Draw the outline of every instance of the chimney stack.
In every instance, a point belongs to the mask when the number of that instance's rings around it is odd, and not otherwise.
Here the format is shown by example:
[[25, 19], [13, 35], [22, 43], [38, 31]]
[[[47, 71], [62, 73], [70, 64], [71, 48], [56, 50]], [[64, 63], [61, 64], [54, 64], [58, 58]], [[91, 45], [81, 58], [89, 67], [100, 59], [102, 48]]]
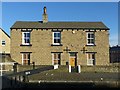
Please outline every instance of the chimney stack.
[[43, 23], [47, 23], [48, 21], [47, 8], [45, 6], [43, 9], [44, 11], [43, 16], [42, 20], [43, 18]]

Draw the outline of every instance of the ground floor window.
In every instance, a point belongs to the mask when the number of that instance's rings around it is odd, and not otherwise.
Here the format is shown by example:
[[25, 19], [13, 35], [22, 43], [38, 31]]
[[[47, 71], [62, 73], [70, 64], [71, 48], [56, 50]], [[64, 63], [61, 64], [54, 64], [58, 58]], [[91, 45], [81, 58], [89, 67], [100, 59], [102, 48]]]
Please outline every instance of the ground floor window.
[[95, 53], [88, 53], [87, 56], [87, 65], [95, 65]]
[[22, 65], [30, 65], [30, 53], [22, 53]]
[[53, 65], [60, 65], [61, 53], [53, 53]]

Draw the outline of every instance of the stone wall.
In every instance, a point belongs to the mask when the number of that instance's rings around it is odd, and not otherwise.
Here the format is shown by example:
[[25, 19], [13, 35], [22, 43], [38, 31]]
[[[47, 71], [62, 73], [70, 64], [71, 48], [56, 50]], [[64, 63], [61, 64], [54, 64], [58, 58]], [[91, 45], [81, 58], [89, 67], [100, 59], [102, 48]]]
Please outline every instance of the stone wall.
[[116, 66], [112, 65], [114, 66], [81, 66], [81, 72], [115, 72], [119, 73], [119, 70], [120, 66]]
[[[69, 61], [70, 54], [65, 52], [64, 50], [66, 47], [67, 46], [71, 51], [69, 52], [77, 52], [77, 65], [87, 65], [87, 55], [82, 53], [81, 51], [85, 45], [86, 47], [87, 52], [96, 52], [95, 55], [95, 65], [108, 65], [109, 63], [109, 32], [105, 30], [96, 30], [95, 33], [95, 46], [89, 46], [87, 45], [87, 41], [86, 36], [88, 31], [77, 29], [79, 30], [73, 29], [63, 29], [61, 32], [61, 46], [56, 46], [52, 45], [53, 36], [52, 31], [52, 29], [33, 29], [31, 32], [31, 42], [32, 46], [21, 46], [22, 42], [22, 33], [21, 29], [12, 29], [11, 32], [11, 47], [10, 52], [11, 50], [11, 55], [12, 59], [19, 63], [20, 65], [22, 62], [22, 53], [20, 52], [31, 52], [30, 55], [30, 63], [35, 62], [36, 65], [53, 65], [52, 54], [52, 52], [61, 52], [61, 65], [66, 65], [66, 62], [70, 62]], [[74, 34], [73, 32], [74, 30]]]
[[30, 70], [34, 70], [40, 68], [50, 67], [52, 65], [34, 65], [36, 66], [30, 65], [17, 65], [17, 72], [25, 71]]
[[[97, 66], [83, 66], [82, 64], [81, 69], [81, 73], [88, 72], [96, 72], [94, 73], [101, 72], [109, 72], [114, 73], [115, 72], [119, 73], [119, 70], [120, 66], [116, 65], [100, 66], [101, 65]], [[25, 71], [29, 70], [39, 69], [37, 68], [41, 69], [40, 68], [50, 67], [52, 65], [36, 65], [34, 69], [33, 68], [33, 66], [31, 65], [25, 66], [27, 65], [23, 66], [25, 65], [18, 65], [17, 68], [17, 72]], [[59, 72], [68, 72], [68, 68], [70, 68], [66, 65], [63, 65], [59, 66], [58, 70], [59, 68]]]

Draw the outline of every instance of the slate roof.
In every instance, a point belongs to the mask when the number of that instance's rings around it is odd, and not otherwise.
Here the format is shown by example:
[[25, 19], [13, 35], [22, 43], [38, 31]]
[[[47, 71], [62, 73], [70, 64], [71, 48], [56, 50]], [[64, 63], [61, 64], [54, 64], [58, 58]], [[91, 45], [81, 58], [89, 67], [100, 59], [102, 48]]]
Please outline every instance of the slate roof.
[[116, 46], [110, 47], [110, 51], [120, 51], [120, 46], [118, 45]]
[[56, 29], [61, 29], [59, 28], [64, 29], [104, 29], [108, 30], [110, 29], [101, 22], [50, 22], [44, 23], [41, 21], [16, 21], [11, 28], [12, 29], [24, 29], [22, 28], [27, 29], [27, 28], [32, 29], [44, 29], [48, 28], [51, 29], [55, 28]]

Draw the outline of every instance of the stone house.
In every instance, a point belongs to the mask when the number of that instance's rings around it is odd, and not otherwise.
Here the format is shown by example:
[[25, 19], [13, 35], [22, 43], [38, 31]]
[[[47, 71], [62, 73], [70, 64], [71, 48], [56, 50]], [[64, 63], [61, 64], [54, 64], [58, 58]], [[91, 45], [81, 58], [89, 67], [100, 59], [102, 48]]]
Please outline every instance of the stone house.
[[110, 63], [120, 63], [120, 46], [118, 45], [110, 47]]
[[16, 63], [11, 59], [10, 54], [10, 37], [4, 30], [0, 28], [0, 74], [2, 77], [2, 72], [6, 73], [4, 72], [8, 71], [12, 71], [14, 63]]
[[11, 56], [10, 55], [10, 37], [4, 30], [0, 28], [0, 62], [5, 62], [5, 57]]
[[10, 54], [10, 37], [4, 30], [0, 28], [0, 54], [4, 53], [9, 54]]
[[88, 65], [92, 66], [97, 65], [108, 65], [109, 63], [109, 27], [105, 26], [103, 22], [49, 22], [48, 20], [48, 16], [46, 7], [44, 7], [43, 17], [43, 21], [16, 21], [11, 27], [11, 45], [10, 49], [11, 53], [11, 58], [20, 64], [25, 65], [29, 65], [33, 63], [34, 61], [35, 65], [69, 65], [73, 66], [82, 65]]

